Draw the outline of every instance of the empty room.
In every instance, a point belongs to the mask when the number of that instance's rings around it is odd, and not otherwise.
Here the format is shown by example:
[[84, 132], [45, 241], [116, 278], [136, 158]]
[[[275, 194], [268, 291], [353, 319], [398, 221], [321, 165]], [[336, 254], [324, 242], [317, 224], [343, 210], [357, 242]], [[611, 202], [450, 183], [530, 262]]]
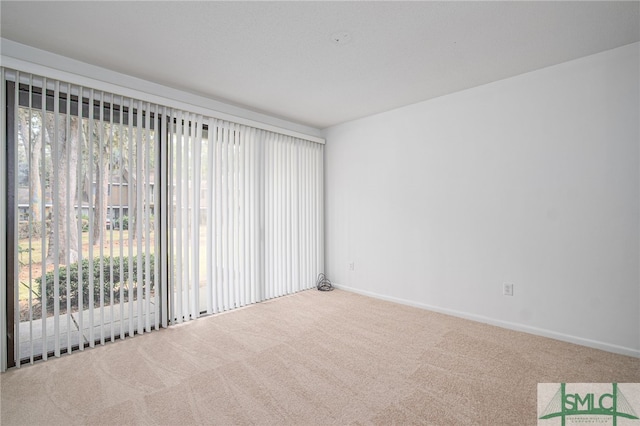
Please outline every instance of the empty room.
[[640, 425], [640, 1], [443, 1], [273, 1], [0, 1], [0, 242], [0, 424], [5, 425], [405, 425]]

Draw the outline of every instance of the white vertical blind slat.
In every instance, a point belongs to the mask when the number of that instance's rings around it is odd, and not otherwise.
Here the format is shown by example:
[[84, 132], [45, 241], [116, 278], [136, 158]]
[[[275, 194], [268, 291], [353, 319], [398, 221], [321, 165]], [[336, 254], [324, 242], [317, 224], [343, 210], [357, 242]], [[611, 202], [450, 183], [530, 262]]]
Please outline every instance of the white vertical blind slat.
[[324, 271], [325, 265], [325, 244], [324, 237], [325, 233], [324, 224], [324, 170], [324, 159], [322, 147], [311, 147], [315, 150], [317, 158], [317, 163], [319, 179], [316, 189], [318, 195], [319, 205], [319, 213], [317, 221], [319, 229], [318, 236], [318, 244], [320, 257], [320, 261], [317, 271]]
[[284, 260], [284, 231], [283, 227], [284, 219], [284, 199], [285, 185], [283, 157], [284, 157], [284, 148], [281, 135], [277, 135], [276, 156], [276, 162], [277, 162], [275, 186], [277, 195], [275, 222], [275, 232], [277, 244], [276, 259], [276, 277], [274, 298], [282, 295], [282, 289], [284, 282], [283, 272], [284, 272], [283, 264]]
[[[34, 351], [35, 347], [33, 315], [33, 265], [33, 235], [29, 231], [28, 242], [28, 257], [29, 275], [28, 279], [29, 287], [28, 305], [29, 311], [29, 363], [34, 364]], [[30, 145], [33, 143], [33, 99], [32, 93], [33, 83], [33, 76], [29, 74], [28, 93], [28, 124], [29, 128], [28, 133], [29, 151], [36, 149]], [[29, 212], [28, 218], [29, 230], [35, 226], [32, 212]], [[29, 158], [28, 167], [30, 173], [37, 165], [33, 163], [30, 154]], [[29, 200], [33, 200], [34, 195], [31, 183], [29, 186]], [[0, 238], [0, 241], [4, 241], [4, 238]], [[0, 110], [4, 111], [6, 109], [2, 108]], [[0, 191], [1, 194], [5, 191]], [[1, 218], [5, 215], [0, 215]]]
[[255, 227], [256, 216], [255, 211], [257, 207], [256, 200], [256, 187], [255, 156], [256, 154], [255, 147], [257, 135], [256, 129], [251, 128], [250, 131], [251, 136], [248, 139], [248, 164], [247, 162], [249, 182], [247, 207], [248, 213], [248, 227], [249, 237], [247, 253], [249, 258], [248, 267], [248, 274], [247, 279], [249, 288], [247, 298], [247, 303], [256, 303], [255, 289], [256, 285], [256, 276], [258, 273], [258, 265], [256, 261], [256, 248], [259, 243], [256, 233], [256, 225]]
[[[44, 193], [46, 170], [46, 141], [45, 134], [47, 113], [46, 112], [46, 79], [44, 79], [41, 100], [41, 118], [40, 122], [41, 130], [41, 157], [40, 184]], [[43, 302], [41, 299], [41, 315], [42, 321], [41, 326], [42, 356], [45, 361], [48, 357], [47, 338], [47, 326], [48, 306], [47, 299], [45, 296]], [[46, 231], [46, 202], [41, 202], [41, 221], [42, 225], [41, 236], [41, 253], [46, 253], [47, 248]], [[46, 295], [49, 283], [46, 275], [47, 265], [47, 260], [46, 256], [41, 256], [42, 260], [41, 277], [41, 295]], [[18, 109], [17, 88], [16, 83], [16, 101], [15, 108]], [[16, 348], [19, 355], [19, 348]]]
[[247, 242], [248, 234], [247, 230], [248, 204], [248, 192], [247, 187], [249, 182], [247, 176], [248, 172], [247, 161], [247, 140], [249, 136], [249, 132], [247, 128], [242, 128], [239, 134], [239, 202], [240, 206], [239, 229], [239, 246], [238, 253], [239, 265], [238, 272], [240, 277], [239, 286], [239, 291], [240, 295], [239, 306], [245, 306], [247, 303], [247, 267], [249, 259], [247, 249], [248, 245]]
[[278, 138], [276, 134], [272, 153], [273, 157], [271, 160], [273, 163], [273, 176], [271, 180], [271, 188], [273, 192], [272, 219], [270, 224], [274, 248], [272, 258], [273, 277], [271, 298], [277, 297], [279, 290], [280, 276], [279, 263], [281, 255], [280, 254], [280, 233], [278, 228], [280, 217], [279, 211], [280, 207], [280, 189], [277, 184], [280, 178], [280, 172], [279, 155], [280, 147]]
[[118, 161], [119, 171], [118, 180], [119, 178], [118, 195], [119, 200], [118, 213], [118, 230], [119, 260], [119, 275], [120, 279], [118, 304], [119, 312], [119, 338], [125, 339], [124, 306], [125, 297], [124, 292], [126, 284], [126, 279], [124, 269], [125, 258], [124, 255], [124, 208], [123, 203], [124, 193], [123, 186], [125, 178], [125, 162], [124, 158], [125, 138], [124, 115], [124, 110], [122, 106], [124, 103], [124, 98], [120, 96], [120, 105], [118, 127], [119, 142], [118, 147], [120, 154]]
[[314, 210], [315, 236], [314, 245], [315, 257], [314, 261], [316, 270], [320, 269], [319, 268], [320, 250], [320, 245], [319, 234], [320, 230], [319, 221], [319, 210], [320, 212], [319, 195], [318, 186], [320, 182], [319, 167], [318, 168], [317, 156], [314, 151], [314, 165], [313, 169], [314, 175], [314, 184], [313, 188], [314, 200]]
[[95, 185], [96, 194], [99, 194], [100, 200], [96, 199], [96, 205], [94, 205], [94, 217], [98, 216], [101, 220], [100, 224], [95, 222], [94, 226], [98, 226], [100, 230], [98, 239], [99, 249], [99, 264], [100, 268], [99, 279], [99, 293], [100, 315], [99, 327], [100, 333], [100, 343], [105, 344], [105, 338], [104, 289], [104, 228], [105, 218], [101, 216], [103, 212], [96, 212], [97, 209], [101, 209], [100, 204], [106, 196], [103, 186], [104, 176], [105, 173], [103, 153], [104, 149], [104, 93], [100, 93], [99, 107], [98, 138], [98, 163]]
[[[154, 304], [154, 320], [153, 325], [157, 330], [160, 326], [161, 321], [160, 312], [166, 312], [166, 308], [161, 308], [160, 295], [165, 294], [164, 289], [164, 282], [161, 281], [165, 274], [160, 275], [160, 265], [164, 258], [160, 249], [160, 239], [166, 236], [165, 227], [161, 227], [160, 219], [165, 217], [166, 212], [163, 208], [163, 200], [165, 199], [160, 197], [161, 189], [164, 185], [162, 178], [162, 173], [156, 173], [157, 168], [163, 170], [161, 155], [162, 150], [158, 142], [160, 136], [156, 134], [154, 138], [154, 163], [157, 165], [154, 171], [154, 185], [153, 190], [154, 219], [153, 223], [154, 243], [154, 268], [153, 272]], [[166, 135], [164, 124], [164, 114], [156, 104], [155, 109], [156, 114], [155, 119], [156, 132], [160, 132], [160, 135]]]
[[235, 269], [234, 265], [235, 259], [235, 221], [236, 215], [235, 200], [235, 129], [231, 123], [227, 132], [227, 171], [226, 175], [227, 179], [227, 189], [226, 206], [228, 226], [227, 229], [227, 251], [228, 249], [227, 264], [228, 277], [227, 286], [227, 310], [235, 308], [235, 293], [236, 289], [235, 282]]
[[274, 177], [272, 184], [274, 191], [274, 202], [272, 230], [275, 246], [273, 264], [274, 272], [273, 292], [271, 298], [279, 296], [281, 282], [281, 274], [280, 265], [282, 257], [281, 250], [281, 236], [280, 221], [282, 216], [280, 210], [281, 208], [282, 188], [279, 184], [281, 181], [281, 172], [280, 155], [281, 149], [280, 136], [276, 134], [274, 148]]
[[271, 165], [268, 157], [270, 145], [266, 143], [260, 145], [263, 160], [260, 177], [261, 187], [261, 196], [260, 200], [262, 205], [260, 221], [261, 245], [265, 248], [261, 252], [261, 272], [264, 274], [263, 279], [262, 298], [267, 299], [270, 297], [270, 289], [272, 280], [270, 262], [270, 255], [272, 252], [271, 229], [270, 223], [271, 217], [271, 196], [270, 172]]
[[281, 286], [278, 296], [283, 295], [288, 293], [289, 280], [288, 257], [289, 246], [288, 242], [289, 236], [289, 213], [288, 208], [289, 186], [288, 163], [288, 150], [289, 146], [287, 137], [282, 137], [281, 144], [281, 210], [280, 221], [281, 251], [280, 263], [281, 271]]
[[[71, 95], [72, 89], [70, 84], [66, 84], [66, 88], [65, 135], [66, 139], [65, 148], [65, 174], [66, 210], [65, 227], [67, 236], [71, 235], [71, 223], [76, 214], [71, 197], [71, 158], [72, 148], [71, 144], [73, 136], [71, 133]], [[71, 286], [71, 265], [72, 261], [71, 256], [71, 239], [67, 237], [65, 242], [66, 264], [66, 277], [65, 284], [66, 306], [66, 320], [67, 352], [71, 353], [72, 349], [71, 330], [72, 332], [71, 317], [71, 300], [70, 296]], [[29, 99], [31, 99], [31, 91], [29, 91]]]
[[176, 158], [175, 164], [176, 170], [175, 182], [177, 207], [176, 208], [176, 240], [176, 292], [175, 317], [178, 324], [183, 321], [182, 304], [183, 293], [182, 286], [187, 284], [183, 280], [182, 270], [183, 262], [183, 240], [182, 235], [183, 231], [182, 218], [182, 210], [184, 207], [184, 202], [182, 196], [182, 180], [183, 182], [182, 170], [183, 166], [182, 161], [182, 147], [183, 141], [182, 118], [182, 112], [176, 118], [176, 140], [175, 144]]
[[254, 237], [256, 242], [252, 248], [254, 263], [255, 273], [253, 277], [253, 283], [252, 304], [260, 300], [264, 300], [265, 275], [264, 260], [264, 249], [265, 245], [264, 230], [265, 217], [264, 200], [264, 186], [265, 182], [264, 175], [264, 162], [257, 160], [258, 158], [262, 160], [264, 157], [263, 131], [254, 129], [255, 140], [253, 145], [254, 151], [254, 156], [252, 156], [252, 172], [254, 175], [254, 204], [252, 207]]
[[[109, 331], [111, 341], [115, 340], [115, 313], [114, 308], [115, 304], [114, 285], [113, 279], [114, 275], [114, 232], [115, 222], [113, 212], [113, 206], [106, 193], [105, 195], [107, 202], [107, 217], [111, 220], [109, 228], [109, 288]], [[108, 166], [106, 170], [108, 171], [108, 185], [109, 191], [113, 192], [114, 184], [111, 169], [114, 162], [114, 157], [113, 148], [115, 144], [114, 127], [114, 103], [112, 97], [109, 112], [109, 116], [108, 120], [109, 126], [109, 132], [107, 139], [110, 143]]]
[[230, 283], [232, 299], [231, 309], [239, 307], [239, 292], [238, 255], [239, 215], [239, 207], [238, 203], [239, 193], [238, 183], [239, 179], [239, 166], [238, 162], [239, 152], [238, 139], [239, 129], [234, 126], [234, 130], [231, 137], [232, 145], [231, 157], [232, 173], [232, 177], [230, 181], [232, 185], [231, 190], [232, 197], [231, 198], [230, 208], [231, 212], [232, 236], [231, 240], [232, 244], [230, 251], [232, 258], [231, 265], [232, 279]]
[[191, 275], [190, 261], [193, 241], [191, 240], [190, 227], [190, 212], [191, 208], [190, 201], [190, 192], [189, 188], [192, 187], [192, 181], [193, 179], [190, 160], [191, 144], [191, 113], [185, 113], [183, 127], [183, 141], [182, 146], [183, 152], [182, 156], [183, 164], [183, 174], [184, 178], [181, 182], [183, 188], [182, 192], [183, 202], [183, 238], [185, 238], [183, 245], [183, 256], [184, 261], [183, 272], [183, 304], [181, 308], [183, 314], [184, 320], [189, 320], [190, 311], [189, 307], [190, 291], [193, 284]]
[[190, 225], [189, 204], [189, 188], [191, 184], [191, 180], [189, 156], [190, 138], [189, 113], [184, 114], [182, 145], [182, 166], [183, 178], [180, 183], [182, 187], [182, 234], [184, 241], [182, 246], [183, 250], [183, 257], [182, 278], [183, 282], [182, 287], [182, 310], [183, 320], [189, 320], [189, 295], [191, 283], [189, 262], [191, 247], [191, 240], [189, 230]]
[[237, 272], [238, 276], [237, 286], [237, 290], [238, 299], [236, 307], [245, 306], [245, 278], [244, 267], [246, 256], [244, 251], [245, 225], [245, 168], [244, 161], [245, 155], [244, 151], [245, 149], [244, 140], [246, 136], [243, 128], [238, 134], [236, 139], [238, 143], [237, 153], [238, 157], [238, 175], [237, 179], [238, 195], [237, 201], [238, 205], [237, 209], [238, 213], [238, 243], [236, 257]]
[[216, 268], [216, 289], [215, 293], [216, 301], [214, 305], [216, 307], [215, 312], [221, 312], [224, 308], [224, 283], [222, 249], [223, 233], [222, 224], [222, 206], [223, 208], [222, 198], [223, 192], [222, 187], [223, 165], [222, 156], [223, 152], [222, 135], [222, 127], [216, 119], [216, 124], [214, 130], [214, 136], [211, 137], [215, 144], [216, 159], [215, 174], [215, 224], [214, 235], [216, 247], [216, 258], [215, 262]]
[[[167, 313], [168, 305], [167, 301], [168, 289], [168, 277], [165, 271], [170, 271], [170, 267], [164, 268], [165, 261], [168, 257], [167, 249], [168, 241], [167, 237], [169, 226], [168, 216], [172, 210], [172, 204], [168, 195], [166, 182], [171, 182], [171, 171], [168, 166], [167, 155], [170, 150], [171, 142], [163, 145], [159, 144], [156, 146], [160, 151], [160, 163], [158, 169], [167, 173], [157, 173], [156, 189], [158, 190], [160, 198], [156, 198], [156, 204], [159, 208], [161, 221], [156, 221], [156, 236], [160, 235], [160, 241], [159, 250], [160, 256], [156, 258], [155, 264], [157, 273], [155, 277], [160, 277], [160, 291], [156, 290], [156, 306], [161, 306], [162, 318], [156, 309], [157, 315], [156, 328], [160, 320], [163, 327], [167, 327], [168, 323], [168, 317]], [[167, 108], [162, 106], [161, 123], [161, 137], [168, 135], [167, 122]], [[166, 180], [161, 180], [162, 176], [166, 176]], [[160, 271], [160, 265], [163, 265], [162, 270], [162, 274]], [[161, 295], [161, 303], [157, 302]]]
[[[82, 219], [82, 187], [83, 177], [82, 159], [83, 145], [83, 138], [82, 134], [83, 130], [83, 103], [82, 99], [83, 89], [81, 85], [78, 89], [78, 101], [77, 152], [76, 154], [78, 158], [77, 165], [77, 173], [76, 178], [77, 180], [78, 214]], [[84, 345], [85, 341], [84, 336], [84, 291], [78, 291], [78, 312], [81, 312], [78, 316], [78, 338], [77, 342], [79, 350], [84, 350]], [[82, 237], [83, 224], [81, 218], [77, 224], [78, 239], [77, 256], [78, 265], [83, 265], [83, 241]], [[84, 279], [82, 268], [78, 268], [77, 289], [82, 288], [82, 284]]]
[[215, 169], [214, 162], [214, 150], [213, 127], [212, 120], [207, 118], [207, 165], [208, 163], [206, 178], [206, 264], [207, 268], [206, 289], [206, 314], [213, 314], [213, 302], [214, 282], [215, 260], [214, 231], [214, 211], [213, 204], [214, 182], [213, 178]]
[[[9, 333], [13, 333], [14, 347], [14, 358], [19, 358], [20, 352], [20, 321], [19, 308], [12, 313], [7, 313], [7, 316], [13, 314], [14, 316], [14, 330], [8, 330]], [[14, 139], [15, 143], [13, 153], [13, 159], [6, 158], [9, 161], [13, 161], [15, 165], [14, 170], [17, 168], [18, 160], [18, 151], [17, 147], [18, 135], [18, 126], [14, 124]], [[14, 103], [13, 107], [17, 116], [19, 104], [19, 73], [16, 78], [16, 83], [14, 87]], [[7, 206], [13, 210], [14, 222], [14, 227], [13, 231], [14, 235], [18, 235], [18, 217], [19, 212], [17, 203], [13, 206]], [[16, 248], [14, 254], [14, 264], [6, 267], [14, 269], [14, 274], [18, 274], [19, 270], [19, 265], [18, 248], [16, 243]], [[19, 287], [17, 279], [13, 284], [12, 282], [14, 293], [14, 301], [15, 306], [19, 306]], [[14, 190], [16, 194], [18, 190], [18, 182], [14, 177]], [[46, 335], [46, 318], [43, 322], [43, 331]], [[43, 337], [43, 346], [46, 347], [46, 339]], [[43, 253], [45, 245], [43, 243], [42, 247]], [[43, 266], [43, 276], [46, 270]], [[0, 113], [4, 114], [4, 109]], [[5, 85], [4, 81], [0, 84]], [[4, 147], [1, 148], [4, 152]], [[43, 236], [46, 234], [43, 231]]]
[[[60, 144], [60, 116], [59, 111], [60, 85], [59, 81], [55, 81], [53, 103], [54, 103], [53, 124], [53, 136], [51, 139], [51, 152], [53, 167], [52, 193], [53, 203], [52, 216], [53, 238], [53, 255], [58, 257], [60, 252], [59, 223], [61, 219], [58, 194], [60, 190], [59, 185], [59, 163], [58, 163]], [[60, 357], [60, 284], [59, 280], [60, 262], [55, 260], [54, 265], [54, 316], [53, 320], [54, 330], [54, 353], [56, 357]]]
[[297, 142], [293, 153], [292, 176], [292, 183], [293, 187], [292, 191], [293, 197], [291, 201], [293, 229], [292, 240], [293, 245], [292, 250], [292, 261], [294, 269], [293, 278], [294, 291], [298, 291], [302, 289], [300, 271], [300, 225], [299, 221], [300, 217], [299, 200], [300, 177], [299, 172], [299, 148], [300, 142]]
[[292, 292], [291, 273], [291, 207], [290, 203], [291, 199], [291, 162], [291, 144], [289, 138], [287, 137], [283, 146], [284, 150], [284, 166], [283, 170], [284, 178], [283, 182], [284, 186], [283, 208], [284, 210], [283, 219], [284, 251], [282, 260], [284, 269], [283, 286], [282, 294], [288, 294]]
[[250, 229], [250, 198], [251, 194], [250, 189], [252, 183], [250, 177], [250, 143], [252, 135], [252, 130], [247, 128], [241, 135], [242, 157], [243, 172], [242, 177], [243, 180], [241, 185], [243, 190], [243, 230], [241, 240], [242, 244], [241, 257], [243, 262], [242, 267], [242, 289], [243, 293], [241, 306], [250, 304], [250, 282], [251, 272], [250, 268], [251, 260], [251, 255], [249, 249], [252, 244]]
[[[309, 233], [308, 229], [311, 222], [308, 220], [309, 208], [308, 204], [309, 196], [309, 191], [304, 191], [302, 199], [303, 219], [302, 242], [303, 246], [302, 255], [302, 262], [304, 274], [304, 278], [308, 279], [310, 271], [308, 259], [309, 259]], [[302, 180], [305, 190], [308, 185], [308, 161], [309, 155], [308, 151], [305, 151], [302, 160], [303, 176]]]
[[167, 227], [170, 238], [166, 245], [168, 264], [168, 277], [167, 281], [168, 289], [168, 296], [169, 314], [168, 323], [174, 324], [177, 316], [175, 302], [176, 282], [175, 277], [177, 273], [175, 255], [176, 257], [175, 241], [177, 237], [176, 224], [176, 171], [174, 167], [176, 164], [173, 160], [174, 153], [176, 152], [177, 128], [175, 111], [171, 108], [169, 118], [169, 122], [168, 126], [171, 130], [168, 136], [169, 140], [167, 147], [168, 151], [166, 161], [169, 188], [168, 189], [167, 203], [169, 204], [168, 208]]
[[221, 202], [222, 208], [222, 258], [223, 280], [223, 311], [229, 310], [229, 290], [228, 286], [229, 280], [229, 219], [228, 206], [229, 172], [229, 158], [228, 135], [228, 130], [225, 126], [222, 130], [222, 156], [224, 171], [223, 170], [222, 198]]
[[146, 133], [144, 134], [143, 122], [144, 118], [143, 113], [142, 103], [137, 101], [136, 128], [136, 192], [135, 217], [136, 249], [136, 264], [135, 266], [137, 275], [135, 305], [136, 305], [136, 331], [140, 333], [143, 332], [144, 325], [143, 308], [144, 303], [143, 298], [143, 289], [144, 285], [143, 272], [143, 241], [144, 237], [143, 232], [143, 213], [144, 207], [143, 190], [145, 182], [143, 169], [144, 161], [143, 155], [147, 137]]
[[266, 276], [266, 280], [263, 298], [267, 299], [272, 298], [273, 291], [274, 273], [272, 262], [273, 254], [275, 250], [275, 245], [273, 239], [273, 224], [272, 226], [273, 216], [274, 194], [272, 189], [272, 185], [274, 170], [272, 158], [273, 144], [265, 143], [263, 146], [265, 163], [264, 161], [264, 194], [263, 198], [265, 206], [264, 213], [265, 218], [263, 222], [264, 242], [265, 247], [264, 254], [264, 268]]
[[[95, 303], [94, 286], [94, 259], [93, 252], [94, 246], [93, 241], [94, 228], [95, 224], [94, 221], [95, 213], [92, 209], [91, 195], [89, 197], [89, 238], [88, 251], [89, 268], [88, 272], [89, 288], [88, 300], [87, 301], [89, 313], [89, 346], [93, 348], [95, 346], [94, 329], [94, 307]], [[93, 134], [94, 130], [94, 90], [90, 89], [88, 121], [88, 139], [87, 143], [89, 148], [88, 173], [89, 183], [89, 194], [92, 194], [93, 183], [95, 178], [93, 172], [94, 142]], [[78, 282], [79, 288], [84, 283]]]
[[143, 296], [144, 300], [144, 331], [151, 332], [151, 297], [150, 293], [152, 280], [151, 275], [151, 230], [150, 226], [151, 216], [151, 183], [150, 179], [151, 173], [151, 149], [154, 142], [151, 126], [151, 106], [146, 103], [145, 125], [147, 138], [147, 142], [144, 146], [145, 169], [144, 178], [145, 182], [144, 189], [145, 193], [144, 214], [144, 219], [143, 223], [145, 231], [143, 235], [145, 244], [144, 254], [145, 258], [145, 267], [144, 292]]
[[134, 246], [133, 239], [135, 220], [132, 203], [134, 199], [134, 191], [135, 181], [133, 169], [135, 165], [134, 142], [134, 104], [133, 99], [128, 99], [127, 119], [128, 129], [127, 128], [128, 155], [126, 167], [127, 167], [127, 197], [128, 205], [127, 209], [128, 223], [127, 227], [128, 241], [128, 255], [126, 260], [128, 264], [127, 289], [127, 295], [128, 319], [127, 323], [129, 336], [133, 336], [135, 332], [134, 323], [134, 293], [133, 289], [134, 283]]
[[199, 295], [200, 289], [200, 224], [201, 195], [200, 193], [202, 176], [201, 173], [201, 155], [202, 133], [202, 116], [197, 116], [192, 124], [195, 128], [195, 138], [193, 142], [193, 147], [194, 153], [193, 158], [195, 163], [193, 169], [194, 178], [193, 203], [192, 231], [193, 249], [192, 271], [193, 295], [191, 309], [192, 318], [198, 318], [200, 310], [200, 299]]

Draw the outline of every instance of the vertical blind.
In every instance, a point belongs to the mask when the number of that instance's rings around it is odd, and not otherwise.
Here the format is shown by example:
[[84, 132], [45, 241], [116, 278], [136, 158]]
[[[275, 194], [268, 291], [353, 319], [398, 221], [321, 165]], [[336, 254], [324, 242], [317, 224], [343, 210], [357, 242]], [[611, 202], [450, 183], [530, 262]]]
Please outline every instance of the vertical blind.
[[323, 269], [322, 186], [322, 145], [299, 139], [224, 121], [171, 111], [170, 176], [169, 197], [173, 202], [170, 218], [171, 240], [170, 284], [171, 319], [180, 322], [206, 314], [216, 313], [312, 287], [318, 274]]
[[7, 233], [16, 261], [8, 266], [13, 292], [13, 344], [14, 360], [30, 362], [144, 332], [313, 287], [316, 277], [323, 269], [323, 144], [98, 90], [3, 68], [2, 72], [7, 106], [7, 128], [12, 130], [5, 143], [12, 157], [6, 159], [11, 175], [7, 208], [15, 219]]
[[15, 72], [7, 93], [12, 132], [7, 142], [12, 154], [13, 187], [9, 188], [12, 198], [13, 227], [10, 231], [15, 258], [13, 276], [14, 304], [13, 333], [14, 359], [34, 361], [38, 357], [54, 356], [146, 331], [159, 325], [158, 299], [161, 292], [156, 290], [157, 264], [152, 260], [159, 249], [154, 237], [160, 230], [151, 218], [155, 210], [151, 191], [158, 164], [155, 160], [160, 134], [154, 130], [159, 108], [147, 103], [43, 77]]

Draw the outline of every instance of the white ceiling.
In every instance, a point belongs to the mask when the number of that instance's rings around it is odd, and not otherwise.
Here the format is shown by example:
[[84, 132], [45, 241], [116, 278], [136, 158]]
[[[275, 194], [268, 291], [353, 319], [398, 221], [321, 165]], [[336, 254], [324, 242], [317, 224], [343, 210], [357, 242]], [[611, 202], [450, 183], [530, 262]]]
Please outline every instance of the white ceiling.
[[[640, 2], [256, 2], [21, 2], [1, 1], [1, 37], [140, 78], [314, 127], [321, 128], [505, 78], [627, 44], [640, 41]], [[337, 32], [350, 32], [351, 41], [343, 45], [334, 44], [330, 37]]]

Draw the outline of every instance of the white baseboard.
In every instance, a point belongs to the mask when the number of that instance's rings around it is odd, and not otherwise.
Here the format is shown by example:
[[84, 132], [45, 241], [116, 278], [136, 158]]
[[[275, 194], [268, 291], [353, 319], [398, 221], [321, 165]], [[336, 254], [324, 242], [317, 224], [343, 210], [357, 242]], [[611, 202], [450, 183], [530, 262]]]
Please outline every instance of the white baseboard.
[[334, 287], [347, 291], [379, 299], [393, 302], [453, 316], [517, 331], [523, 332], [597, 349], [619, 354], [640, 358], [640, 350], [611, 344], [561, 333], [553, 331], [516, 323], [464, 312], [439, 307], [394, 297], [333, 283]]

